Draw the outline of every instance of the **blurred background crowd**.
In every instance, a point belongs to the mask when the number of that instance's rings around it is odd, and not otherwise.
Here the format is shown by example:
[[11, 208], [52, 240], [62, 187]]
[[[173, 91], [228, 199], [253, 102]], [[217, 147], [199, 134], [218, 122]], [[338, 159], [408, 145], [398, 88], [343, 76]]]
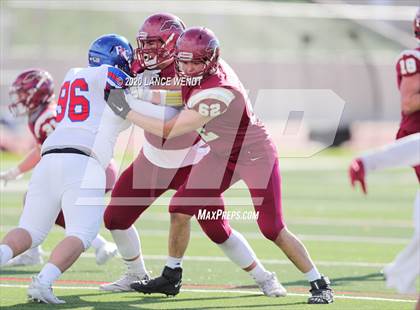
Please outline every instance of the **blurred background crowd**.
[[[28, 68], [44, 68], [54, 76], [56, 93], [68, 68], [87, 65], [87, 50], [92, 40], [101, 34], [118, 33], [130, 39], [134, 48], [137, 30], [147, 16], [155, 12], [164, 11], [179, 15], [188, 26], [203, 25], [213, 30], [221, 41], [222, 56], [237, 72], [256, 106], [257, 112], [266, 123], [279, 145], [280, 154], [289, 147], [299, 149], [315, 143], [323, 146], [344, 144], [353, 148], [362, 149], [382, 144], [393, 139], [400, 119], [400, 101], [396, 82], [395, 63], [397, 57], [404, 49], [415, 48], [417, 43], [412, 33], [412, 22], [419, 2], [415, 0], [331, 0], [233, 1], [1, 1], [0, 31], [1, 45], [0, 97], [1, 147], [19, 153], [27, 150], [32, 142], [25, 125], [25, 119], [13, 119], [8, 110], [8, 88], [19, 72]], [[261, 96], [268, 90], [279, 90], [268, 96]], [[304, 94], [293, 99], [290, 92]], [[285, 144], [283, 140], [292, 130], [292, 135]], [[289, 99], [298, 101], [290, 107]]]

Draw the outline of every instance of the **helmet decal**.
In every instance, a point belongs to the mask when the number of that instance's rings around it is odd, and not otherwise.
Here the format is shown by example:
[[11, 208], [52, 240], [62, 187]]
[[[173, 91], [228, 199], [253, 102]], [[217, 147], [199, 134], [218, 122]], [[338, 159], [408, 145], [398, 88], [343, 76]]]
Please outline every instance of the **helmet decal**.
[[89, 66], [99, 66], [105, 64], [112, 66], [115, 66], [122, 70], [128, 74], [132, 73], [131, 72], [131, 63], [133, 59], [133, 50], [129, 42], [125, 37], [114, 34], [109, 34], [98, 37], [91, 45], [88, 54]]
[[[154, 69], [160, 66], [165, 66], [173, 61], [176, 41], [182, 33], [185, 27], [182, 21], [177, 17], [171, 14], [163, 13], [157, 13], [146, 18], [146, 19], [139, 29], [137, 36], [137, 43], [138, 47], [135, 52], [141, 68]], [[151, 41], [159, 42], [155, 44], [147, 44], [147, 42], [153, 42]]]
[[162, 25], [160, 29], [160, 31], [172, 30], [171, 29], [173, 28], [175, 30], [177, 29], [182, 30], [183, 28], [181, 24], [176, 20], [166, 20]]
[[42, 105], [49, 103], [54, 96], [54, 91], [53, 80], [51, 76], [47, 71], [39, 69], [31, 69], [20, 73], [11, 86], [9, 91], [9, 95], [11, 102], [8, 107], [11, 113], [15, 116], [24, 115]]

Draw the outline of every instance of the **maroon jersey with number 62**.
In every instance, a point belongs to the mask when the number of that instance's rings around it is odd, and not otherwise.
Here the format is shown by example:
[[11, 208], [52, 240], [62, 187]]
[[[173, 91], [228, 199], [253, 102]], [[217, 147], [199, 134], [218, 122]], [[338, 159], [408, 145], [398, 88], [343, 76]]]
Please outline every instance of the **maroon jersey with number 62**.
[[255, 149], [266, 144], [269, 140], [269, 136], [264, 126], [254, 113], [246, 91], [239, 79], [231, 67], [220, 59], [216, 73], [204, 78], [199, 86], [186, 86], [182, 87], [182, 99], [187, 108], [195, 110], [204, 116], [209, 116], [213, 117], [199, 132], [202, 137], [209, 145], [212, 152], [224, 157], [228, 156], [232, 160], [236, 160], [241, 150], [251, 147]]

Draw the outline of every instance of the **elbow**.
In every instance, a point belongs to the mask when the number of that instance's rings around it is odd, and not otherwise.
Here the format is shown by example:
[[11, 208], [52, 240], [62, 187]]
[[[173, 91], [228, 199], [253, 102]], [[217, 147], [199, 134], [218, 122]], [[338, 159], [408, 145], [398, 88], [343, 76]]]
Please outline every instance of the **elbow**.
[[420, 110], [420, 93], [416, 93], [415, 95], [410, 95], [402, 96], [401, 101], [401, 109], [404, 115], [409, 115]]
[[171, 129], [170, 127], [165, 125], [163, 128], [162, 137], [166, 139], [168, 139], [169, 135], [170, 135]]
[[175, 128], [173, 123], [165, 123], [162, 133], [162, 137], [166, 139], [173, 138], [183, 134], [183, 132], [182, 128], [181, 128], [177, 126], [175, 126]]

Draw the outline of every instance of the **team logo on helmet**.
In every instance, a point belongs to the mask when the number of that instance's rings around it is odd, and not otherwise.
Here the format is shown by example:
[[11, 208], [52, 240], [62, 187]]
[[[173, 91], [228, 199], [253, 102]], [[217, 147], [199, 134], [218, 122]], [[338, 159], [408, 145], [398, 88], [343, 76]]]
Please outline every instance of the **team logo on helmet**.
[[115, 47], [117, 54], [124, 58], [128, 63], [130, 57], [129, 57], [127, 53], [129, 51], [122, 46], [115, 46]]
[[32, 69], [24, 72], [19, 75], [13, 83], [9, 91], [10, 98], [12, 102], [9, 105], [10, 112], [15, 116], [23, 115], [43, 104], [50, 102], [54, 94], [53, 91], [53, 81], [51, 75], [45, 71], [36, 69]]
[[168, 20], [164, 22], [161, 27], [160, 30], [161, 31], [171, 30], [172, 28], [177, 29], [178, 29], [182, 30], [183, 28], [181, 24], [178, 21], [174, 20]]
[[24, 84], [28, 83], [34, 80], [39, 77], [42, 73], [34, 72], [31, 73], [25, 76], [23, 80], [22, 81], [23, 85]]
[[31, 91], [35, 91], [48, 79], [52, 79], [52, 77], [48, 74], [50, 73], [39, 71], [41, 72], [33, 72], [25, 76], [23, 80], [22, 79], [22, 84], [26, 84], [36, 80], [36, 79], [40, 79], [39, 80], [36, 85], [32, 86], [35, 88]]
[[100, 64], [100, 57], [94, 56], [90, 56], [89, 59], [89, 61], [96, 64]]

